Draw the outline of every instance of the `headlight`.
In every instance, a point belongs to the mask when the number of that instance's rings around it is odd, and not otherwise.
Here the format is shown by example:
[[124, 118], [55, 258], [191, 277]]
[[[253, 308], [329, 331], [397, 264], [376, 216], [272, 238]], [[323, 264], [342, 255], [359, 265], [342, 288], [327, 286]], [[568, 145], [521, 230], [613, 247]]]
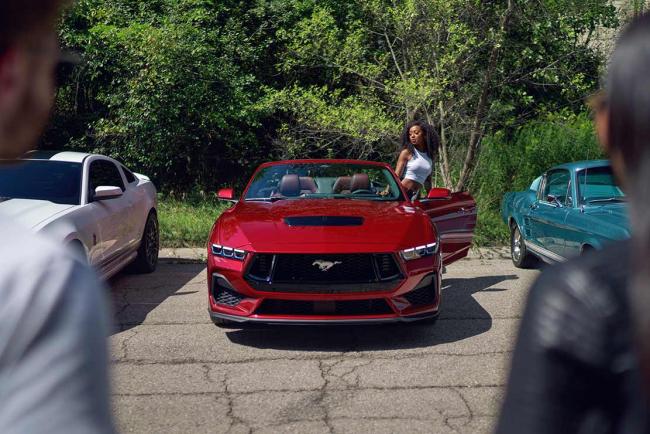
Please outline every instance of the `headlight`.
[[247, 255], [246, 251], [216, 244], [212, 244], [211, 250], [214, 255], [236, 260], [243, 261]]
[[403, 250], [400, 251], [402, 258], [406, 261], [417, 259], [435, 254], [438, 250], [438, 243], [433, 242], [429, 244]]

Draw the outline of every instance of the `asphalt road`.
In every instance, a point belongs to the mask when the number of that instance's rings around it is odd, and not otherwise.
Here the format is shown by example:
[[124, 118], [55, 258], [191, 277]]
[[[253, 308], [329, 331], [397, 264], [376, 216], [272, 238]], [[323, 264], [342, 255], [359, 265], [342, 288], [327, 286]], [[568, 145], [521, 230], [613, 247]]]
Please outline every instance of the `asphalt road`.
[[353, 327], [255, 327], [223, 329], [214, 326], [207, 315], [205, 266], [199, 263], [161, 263], [155, 274], [143, 276], [121, 274], [110, 282], [117, 326], [112, 341], [114, 411], [121, 432], [182, 433], [261, 433], [294, 432], [298, 433], [397, 432], [474, 433], [491, 432], [503, 393], [512, 346], [527, 291], [538, 272], [517, 270], [505, 259], [470, 259], [451, 265], [443, 281], [443, 312], [436, 325], [388, 325]]

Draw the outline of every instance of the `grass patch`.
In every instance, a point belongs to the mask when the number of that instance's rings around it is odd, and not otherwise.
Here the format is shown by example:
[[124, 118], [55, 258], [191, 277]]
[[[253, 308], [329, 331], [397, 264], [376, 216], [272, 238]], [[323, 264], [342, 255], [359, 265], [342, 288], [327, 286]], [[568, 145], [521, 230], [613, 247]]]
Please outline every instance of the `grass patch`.
[[206, 243], [213, 224], [220, 214], [229, 207], [227, 203], [209, 200], [183, 200], [167, 197], [158, 197], [158, 215], [160, 227], [160, 239], [161, 247], [173, 248], [184, 247], [204, 247]]
[[483, 210], [479, 209], [473, 242], [474, 246], [481, 247], [509, 245], [509, 239], [510, 235], [507, 225], [502, 221], [500, 213], [489, 209]]

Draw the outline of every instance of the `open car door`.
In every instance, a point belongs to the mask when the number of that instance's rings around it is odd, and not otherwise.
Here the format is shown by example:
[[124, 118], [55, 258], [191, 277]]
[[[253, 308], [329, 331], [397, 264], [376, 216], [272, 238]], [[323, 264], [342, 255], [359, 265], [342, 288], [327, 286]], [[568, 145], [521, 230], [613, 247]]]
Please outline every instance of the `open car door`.
[[448, 265], [467, 256], [472, 241], [477, 219], [477, 212], [476, 203], [472, 196], [465, 192], [451, 193], [449, 189], [439, 188], [432, 188], [427, 197], [415, 203], [425, 211], [437, 228], [441, 245], [443, 265]]

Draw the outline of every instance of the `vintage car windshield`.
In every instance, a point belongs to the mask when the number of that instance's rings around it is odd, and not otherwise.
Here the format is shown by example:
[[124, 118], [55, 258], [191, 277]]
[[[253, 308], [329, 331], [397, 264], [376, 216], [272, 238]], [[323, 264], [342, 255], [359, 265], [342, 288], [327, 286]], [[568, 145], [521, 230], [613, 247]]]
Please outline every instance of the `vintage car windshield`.
[[82, 165], [79, 163], [43, 160], [26, 160], [9, 163], [5, 162], [0, 164], [0, 199], [26, 199], [45, 200], [60, 204], [80, 205], [80, 197]]
[[246, 193], [244, 199], [248, 201], [271, 201], [289, 199], [356, 199], [381, 201], [392, 200], [404, 200], [402, 194], [394, 177], [386, 168], [377, 166], [360, 164], [326, 163], [301, 163], [276, 165], [265, 167], [257, 173]]
[[580, 204], [599, 204], [611, 202], [621, 202], [625, 200], [625, 196], [622, 190], [616, 184], [612, 170], [610, 166], [604, 166], [600, 167], [595, 167], [581, 170], [577, 174], [577, 190]]

